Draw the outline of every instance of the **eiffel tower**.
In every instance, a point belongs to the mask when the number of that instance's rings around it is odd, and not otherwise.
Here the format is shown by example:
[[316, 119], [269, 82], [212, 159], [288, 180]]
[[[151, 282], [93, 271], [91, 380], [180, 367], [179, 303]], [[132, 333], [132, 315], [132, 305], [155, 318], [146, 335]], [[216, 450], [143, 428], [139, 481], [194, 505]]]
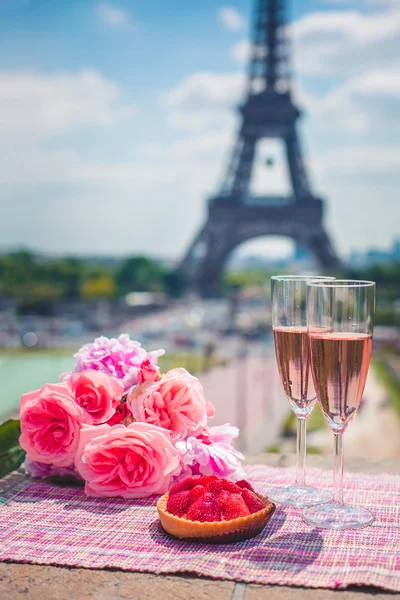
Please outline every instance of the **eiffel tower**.
[[[285, 0], [255, 0], [255, 6], [251, 53], [248, 67], [247, 90], [247, 99], [240, 108], [241, 125], [226, 176], [219, 194], [208, 201], [208, 216], [206, 222], [194, 240], [180, 266], [180, 270], [194, 289], [204, 294], [217, 290], [225, 262], [233, 249], [247, 240], [260, 236], [275, 235], [288, 237], [312, 254], [321, 268], [336, 268], [340, 263], [323, 225], [323, 201], [312, 194], [303, 160], [296, 125], [300, 112], [292, 101], [290, 85], [289, 44], [285, 11]], [[255, 155], [256, 144], [263, 138], [273, 138], [282, 140], [285, 149], [292, 190], [291, 196], [251, 196], [250, 185]]]

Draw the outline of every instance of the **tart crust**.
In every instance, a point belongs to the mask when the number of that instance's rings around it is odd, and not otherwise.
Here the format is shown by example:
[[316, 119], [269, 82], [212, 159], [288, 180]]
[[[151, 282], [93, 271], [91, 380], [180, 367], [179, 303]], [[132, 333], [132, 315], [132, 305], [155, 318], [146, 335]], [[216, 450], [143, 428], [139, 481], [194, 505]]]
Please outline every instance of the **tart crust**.
[[169, 494], [168, 492], [157, 500], [157, 507], [162, 527], [166, 532], [175, 537], [189, 541], [203, 542], [208, 543], [226, 543], [244, 540], [258, 535], [275, 512], [276, 506], [267, 496], [256, 494], [263, 502], [266, 507], [259, 511], [246, 516], [226, 521], [201, 522], [189, 520], [183, 517], [178, 517], [167, 511], [166, 507]]

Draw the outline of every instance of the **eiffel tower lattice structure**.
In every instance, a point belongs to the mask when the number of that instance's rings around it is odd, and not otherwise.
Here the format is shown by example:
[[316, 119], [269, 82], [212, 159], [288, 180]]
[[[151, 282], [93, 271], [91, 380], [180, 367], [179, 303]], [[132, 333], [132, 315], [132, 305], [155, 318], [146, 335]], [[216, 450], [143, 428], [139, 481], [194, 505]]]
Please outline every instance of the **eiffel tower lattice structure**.
[[[323, 201], [312, 194], [302, 155], [296, 124], [300, 112], [292, 101], [289, 56], [289, 43], [286, 24], [285, 0], [256, 0], [250, 60], [248, 65], [247, 96], [245, 103], [240, 107], [241, 125], [226, 176], [219, 194], [208, 201], [208, 216], [205, 224], [196, 237], [180, 265], [180, 269], [195, 290], [206, 293], [217, 289], [225, 262], [234, 248], [246, 241], [259, 236], [275, 235], [288, 237], [313, 255], [320, 267], [327, 268], [337, 267], [340, 263], [323, 225]], [[257, 142], [265, 138], [280, 139], [286, 151], [286, 158], [291, 182], [292, 194], [286, 197], [278, 196], [252, 196], [249, 192]]]

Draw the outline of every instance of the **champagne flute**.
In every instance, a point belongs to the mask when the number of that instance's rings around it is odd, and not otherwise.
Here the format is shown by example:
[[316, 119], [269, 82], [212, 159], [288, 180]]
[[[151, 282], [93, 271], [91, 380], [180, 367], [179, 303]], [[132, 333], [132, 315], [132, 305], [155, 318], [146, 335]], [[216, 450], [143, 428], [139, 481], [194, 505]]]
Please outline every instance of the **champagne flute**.
[[307, 281], [333, 281], [334, 277], [327, 277], [307, 275], [291, 276], [275, 276], [271, 278], [272, 318], [273, 332], [277, 364], [284, 391], [290, 406], [297, 418], [297, 463], [295, 484], [271, 489], [268, 494], [274, 502], [301, 508], [331, 500], [331, 494], [327, 491], [306, 486], [306, 421], [316, 402], [316, 396], [311, 376], [309, 346], [307, 332], [306, 309]]
[[337, 530], [358, 528], [371, 524], [374, 519], [373, 514], [366, 508], [344, 504], [343, 497], [343, 433], [355, 417], [365, 387], [371, 354], [375, 299], [375, 283], [370, 281], [337, 280], [330, 282], [308, 282], [307, 316], [310, 345], [312, 373], [318, 400], [325, 418], [334, 435], [334, 449], [335, 453], [333, 487], [333, 499], [330, 503], [308, 508], [301, 514], [304, 521], [315, 526]]

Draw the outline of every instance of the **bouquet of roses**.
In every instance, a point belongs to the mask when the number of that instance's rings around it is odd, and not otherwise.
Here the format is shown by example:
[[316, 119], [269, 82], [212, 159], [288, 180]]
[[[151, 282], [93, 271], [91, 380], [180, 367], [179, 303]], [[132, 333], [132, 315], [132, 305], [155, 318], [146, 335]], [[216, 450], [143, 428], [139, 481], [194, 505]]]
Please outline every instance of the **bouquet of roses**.
[[199, 380], [182, 368], [174, 368], [162, 376], [157, 363], [164, 350], [148, 352], [124, 333], [117, 338], [100, 337], [82, 347], [75, 356], [76, 362], [74, 372], [62, 375], [62, 383], [45, 385], [40, 389], [23, 395], [20, 402], [21, 446], [26, 452], [25, 469], [33, 477], [63, 476], [70, 475], [84, 480], [87, 496], [121, 496], [127, 498], [138, 498], [165, 493], [178, 480], [193, 474], [215, 475], [235, 481], [243, 477], [241, 462], [242, 456], [230, 443], [238, 434], [238, 429], [229, 425], [209, 427], [208, 419], [214, 415], [214, 407], [205, 397]]

